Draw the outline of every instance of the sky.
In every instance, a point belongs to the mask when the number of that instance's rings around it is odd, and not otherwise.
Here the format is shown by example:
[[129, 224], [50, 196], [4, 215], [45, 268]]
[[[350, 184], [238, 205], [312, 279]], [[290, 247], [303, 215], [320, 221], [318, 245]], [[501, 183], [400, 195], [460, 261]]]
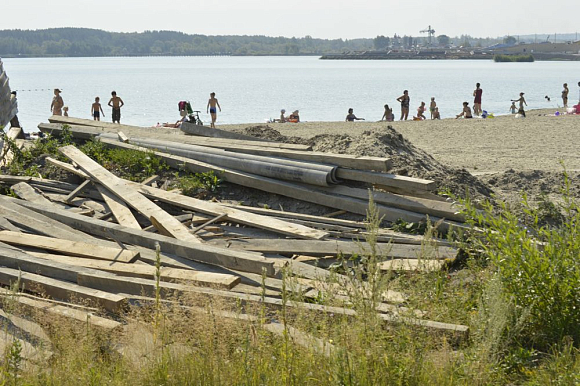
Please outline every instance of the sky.
[[378, 0], [347, 1], [343, 0], [293, 0], [284, 2], [273, 0], [218, 0], [212, 1], [134, 0], [7, 0], [2, 3], [3, 16], [0, 29], [39, 29], [61, 27], [84, 27], [116, 32], [141, 32], [147, 30], [164, 30], [179, 31], [189, 34], [220, 35], [257, 35], [295, 37], [311, 36], [315, 38], [335, 39], [372, 38], [378, 35], [392, 36], [393, 34], [419, 36], [430, 24], [437, 35], [444, 34], [454, 37], [465, 33], [475, 37], [495, 37], [508, 35], [574, 33], [580, 29], [580, 2], [569, 0], [550, 1], [530, 0], [483, 0], [475, 1], [453, 0], [410, 0], [406, 1]]

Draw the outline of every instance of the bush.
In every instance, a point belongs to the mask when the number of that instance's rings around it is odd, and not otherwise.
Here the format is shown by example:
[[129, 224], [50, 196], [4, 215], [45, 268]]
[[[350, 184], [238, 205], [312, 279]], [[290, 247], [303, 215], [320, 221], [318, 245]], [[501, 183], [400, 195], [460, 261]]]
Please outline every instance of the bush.
[[[531, 208], [524, 194], [522, 202], [527, 226], [503, 203], [499, 215], [494, 214], [494, 209], [490, 203], [484, 204], [484, 211], [478, 211], [467, 201], [466, 212], [472, 224], [481, 229], [481, 234], [474, 238], [477, 245], [491, 264], [495, 274], [501, 283], [503, 298], [515, 306], [517, 315], [515, 319], [522, 323], [521, 331], [516, 338], [523, 347], [547, 350], [551, 345], [560, 343], [564, 339], [571, 339], [577, 348], [580, 344], [580, 208], [570, 194], [568, 178], [565, 174], [565, 184], [562, 208], [563, 220], [560, 226], [541, 225], [543, 208]], [[525, 321], [520, 320], [525, 315]]]
[[531, 55], [507, 55], [497, 54], [495, 55], [494, 56], [494, 62], [533, 62], [535, 61], [534, 57], [530, 54]]

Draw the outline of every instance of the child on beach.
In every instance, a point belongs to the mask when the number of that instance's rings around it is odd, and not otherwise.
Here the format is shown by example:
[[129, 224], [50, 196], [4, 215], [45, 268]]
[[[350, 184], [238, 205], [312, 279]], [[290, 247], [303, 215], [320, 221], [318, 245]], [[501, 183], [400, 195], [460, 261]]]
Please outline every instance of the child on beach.
[[68, 106], [64, 106], [66, 107], [63, 107], [64, 116], [66, 117], [70, 116], [68, 114], [69, 109]]
[[206, 112], [209, 112], [211, 116], [212, 120], [211, 124], [211, 128], [215, 128], [215, 123], [217, 119], [217, 111], [216, 107], [219, 108], [220, 113], [221, 111], [221, 106], [220, 106], [218, 101], [215, 97], [216, 94], [213, 92], [211, 93], [210, 94], [210, 98], [208, 101]]
[[440, 119], [440, 114], [438, 108], [439, 107], [435, 107], [433, 112], [432, 115], [432, 119], [439, 119], [440, 121], [441, 117]]
[[100, 119], [101, 113], [103, 117], [105, 117], [100, 102], [100, 98], [96, 97], [91, 109], [91, 114], [93, 117], [95, 121], [100, 121]]
[[426, 102], [421, 102], [421, 105], [418, 107], [417, 112], [417, 117], [413, 117], [415, 118], [413, 119], [417, 118], [417, 120], [425, 120], [426, 118], [424, 114], [425, 110], [426, 110], [425, 103]]
[[124, 105], [124, 104], [123, 100], [119, 97], [117, 95], [116, 91], [112, 91], [111, 94], [112, 96], [108, 103], [108, 104], [112, 109], [112, 122], [120, 124], [121, 114], [121, 109]]
[[383, 115], [381, 119], [381, 121], [384, 120], [388, 122], [390, 122], [394, 121], [394, 115], [392, 109], [393, 108], [390, 108], [388, 104], [385, 104], [384, 107], [385, 110]]
[[430, 107], [430, 111], [432, 121], [434, 118], [435, 120], [434, 116], [434, 112], [437, 106], [434, 97], [431, 98]]
[[516, 103], [512, 101], [512, 103], [509, 110], [511, 113], [512, 114], [516, 114], [517, 110], [517, 108], [515, 104]]
[[472, 114], [471, 109], [468, 105], [468, 102], [463, 102], [463, 108], [462, 113], [461, 113], [458, 115], [456, 115], [456, 119], [462, 117], [466, 119], [468, 119], [472, 118]]

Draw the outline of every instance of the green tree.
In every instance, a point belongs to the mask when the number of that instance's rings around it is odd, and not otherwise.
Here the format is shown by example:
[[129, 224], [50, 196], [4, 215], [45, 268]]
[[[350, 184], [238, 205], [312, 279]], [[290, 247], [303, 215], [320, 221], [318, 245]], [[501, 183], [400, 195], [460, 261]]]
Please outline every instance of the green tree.
[[504, 43], [510, 45], [515, 45], [517, 41], [515, 37], [507, 35], [503, 40]]
[[436, 37], [438, 38], [437, 39], [439, 46], [444, 47], [449, 46], [450, 44], [450, 37], [446, 35], [440, 35]]

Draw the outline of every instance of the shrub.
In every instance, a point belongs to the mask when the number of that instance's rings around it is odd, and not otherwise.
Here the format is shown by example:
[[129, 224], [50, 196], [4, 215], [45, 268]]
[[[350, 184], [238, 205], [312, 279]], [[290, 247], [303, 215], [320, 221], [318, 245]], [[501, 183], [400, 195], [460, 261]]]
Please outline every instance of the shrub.
[[475, 236], [475, 242], [489, 261], [501, 283], [504, 299], [514, 304], [518, 315], [527, 315], [518, 338], [524, 347], [546, 349], [551, 345], [560, 343], [565, 338], [571, 338], [577, 348], [580, 344], [580, 208], [570, 194], [570, 183], [565, 173], [564, 181], [562, 212], [563, 216], [562, 224], [558, 227], [541, 224], [544, 208], [531, 208], [524, 194], [522, 201], [525, 216], [528, 220], [525, 226], [516, 215], [503, 203], [499, 215], [494, 214], [494, 209], [490, 203], [484, 204], [483, 211], [478, 211], [470, 203], [466, 201], [466, 212], [472, 224], [481, 229], [481, 234]]
[[535, 61], [534, 57], [530, 54], [531, 55], [509, 55], [495, 54], [493, 60], [494, 58], [494, 62], [533, 62]]

